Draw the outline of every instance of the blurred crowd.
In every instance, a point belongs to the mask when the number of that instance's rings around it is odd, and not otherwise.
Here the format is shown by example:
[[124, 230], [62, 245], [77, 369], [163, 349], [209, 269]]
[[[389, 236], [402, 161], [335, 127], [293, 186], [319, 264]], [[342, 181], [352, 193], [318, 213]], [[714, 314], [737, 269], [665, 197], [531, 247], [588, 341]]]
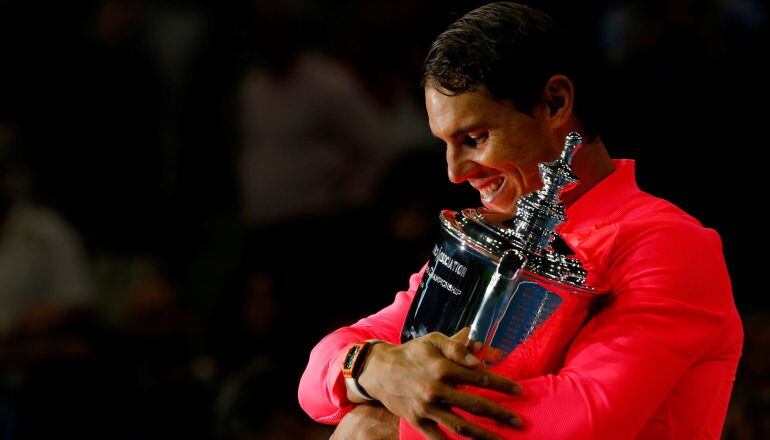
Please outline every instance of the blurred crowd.
[[[311, 348], [325, 333], [385, 306], [426, 259], [438, 231], [437, 212], [479, 205], [477, 195], [446, 180], [442, 146], [432, 139], [424, 113], [419, 82], [422, 59], [434, 37], [459, 16], [484, 2], [452, 0], [371, 1], [245, 0], [217, 4], [198, 0], [92, 0], [71, 2], [0, 0], [0, 436], [0, 440], [71, 436], [109, 438], [321, 439], [332, 432], [303, 415], [296, 402], [296, 386]], [[584, 88], [602, 117], [602, 133], [613, 156], [636, 158], [641, 188], [673, 201], [721, 234], [746, 330], [746, 344], [724, 435], [728, 439], [770, 438], [770, 302], [762, 293], [750, 249], [759, 246], [751, 216], [757, 208], [751, 190], [763, 175], [750, 164], [759, 163], [765, 100], [767, 7], [756, 0], [615, 1], [605, 2], [524, 2], [546, 10], [581, 39], [595, 74]]]

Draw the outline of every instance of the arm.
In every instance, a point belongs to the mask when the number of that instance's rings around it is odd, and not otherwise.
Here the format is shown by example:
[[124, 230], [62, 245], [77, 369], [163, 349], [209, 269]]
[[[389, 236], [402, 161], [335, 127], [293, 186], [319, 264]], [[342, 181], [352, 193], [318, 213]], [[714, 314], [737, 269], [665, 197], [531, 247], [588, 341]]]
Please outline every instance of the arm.
[[399, 432], [399, 418], [383, 407], [375, 403], [359, 404], [349, 412], [338, 425], [330, 439], [331, 440], [391, 440], [398, 437]]
[[[683, 374], [720, 333], [728, 317], [734, 310], [729, 279], [724, 263], [718, 237], [713, 231], [685, 224], [626, 230], [618, 234], [609, 270], [613, 301], [583, 328], [569, 349], [564, 366], [557, 374], [538, 377], [520, 382], [525, 393], [518, 397], [504, 396], [477, 389], [474, 393], [508, 407], [521, 416], [525, 424], [524, 432], [514, 430], [473, 415], [457, 411], [471, 422], [509, 438], [547, 439], [558, 438], [582, 439], [611, 438], [615, 439], [632, 438], [644, 425]], [[401, 438], [418, 438], [410, 426], [401, 422]], [[703, 399], [715, 399], [722, 390], [703, 390]]]
[[[322, 340], [312, 351], [310, 361], [300, 383], [299, 398], [301, 406], [315, 420], [324, 423], [337, 424], [356, 407], [348, 396], [345, 383], [340, 372], [344, 357], [352, 342], [368, 339], [380, 339], [386, 342], [373, 346], [359, 376], [359, 384], [391, 413], [407, 419], [425, 435], [431, 438], [443, 438], [437, 426], [442, 425], [475, 438], [493, 438], [491, 433], [462, 419], [448, 409], [449, 404], [515, 426], [520, 426], [520, 420], [504, 407], [473, 395], [455, 390], [455, 384], [470, 384], [503, 393], [521, 393], [520, 387], [511, 380], [480, 367], [480, 363], [465, 344], [468, 328], [451, 337], [434, 332], [399, 345], [401, 328], [424, 270], [410, 278], [410, 291], [399, 293], [391, 306], [351, 326], [336, 331]], [[363, 423], [352, 431], [367, 429], [368, 424]]]
[[417, 289], [425, 268], [420, 271], [410, 277], [408, 290], [399, 292], [392, 304], [375, 314], [360, 320], [351, 326], [340, 329], [323, 338], [311, 352], [308, 365], [300, 381], [298, 396], [300, 405], [312, 418], [321, 423], [334, 424], [338, 423], [346, 413], [355, 405], [347, 399], [347, 393], [341, 370], [344, 356], [352, 343], [369, 339], [377, 339], [396, 344], [400, 343], [400, 334], [413, 297]]

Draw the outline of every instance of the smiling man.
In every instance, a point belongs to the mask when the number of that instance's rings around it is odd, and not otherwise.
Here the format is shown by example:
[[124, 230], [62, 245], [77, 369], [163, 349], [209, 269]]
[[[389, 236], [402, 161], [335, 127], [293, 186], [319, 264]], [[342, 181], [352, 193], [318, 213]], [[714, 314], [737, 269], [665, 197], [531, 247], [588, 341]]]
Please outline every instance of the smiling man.
[[[571, 80], [563, 75], [556, 75], [547, 80], [543, 104], [537, 106], [529, 113], [522, 112], [512, 102], [495, 98], [485, 86], [479, 85], [463, 93], [447, 90], [441, 83], [439, 78], [427, 77], [425, 93], [427, 111], [433, 135], [446, 143], [446, 158], [450, 182], [458, 184], [467, 181], [479, 192], [481, 203], [492, 211], [514, 213], [517, 198], [540, 188], [541, 182], [537, 164], [554, 160], [559, 157], [567, 133], [584, 129], [573, 114], [572, 105], [574, 87]], [[582, 148], [573, 165], [581, 178], [582, 185], [564, 196], [569, 203], [615, 170], [614, 166], [600, 138], [594, 135]]]
[[423, 273], [412, 275], [408, 290], [398, 293], [392, 305], [322, 339], [312, 352], [298, 392], [301, 406], [318, 422], [339, 424], [334, 438], [455, 438], [600, 439], [719, 438], [742, 345], [742, 328], [733, 301], [718, 234], [668, 202], [642, 192], [635, 183], [633, 160], [612, 160], [580, 102], [579, 76], [567, 38], [546, 14], [514, 3], [493, 3], [468, 13], [437, 38], [426, 59], [424, 74], [426, 108], [432, 133], [445, 143], [449, 179], [455, 183], [467, 182], [478, 190], [482, 204], [491, 210], [513, 214], [517, 198], [541, 186], [536, 164], [557, 159], [567, 132], [583, 132], [585, 143], [574, 157], [573, 168], [582, 183], [563, 194], [569, 220], [559, 228], [562, 236], [595, 278], [610, 291], [604, 307], [584, 325], [569, 347], [560, 368], [548, 375], [531, 378], [504, 377], [497, 369], [484, 367], [465, 344], [466, 330], [452, 336], [433, 333], [399, 345], [401, 329]]

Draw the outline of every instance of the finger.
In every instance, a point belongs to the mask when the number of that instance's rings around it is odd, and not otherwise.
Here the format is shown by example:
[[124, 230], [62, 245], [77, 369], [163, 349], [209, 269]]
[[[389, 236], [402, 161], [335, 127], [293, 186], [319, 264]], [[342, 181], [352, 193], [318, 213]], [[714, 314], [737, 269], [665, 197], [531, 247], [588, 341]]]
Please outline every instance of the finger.
[[457, 333], [453, 337], [449, 338], [439, 333], [431, 334], [433, 336], [428, 339], [434, 346], [440, 350], [445, 357], [460, 365], [472, 368], [480, 365], [480, 360], [470, 352], [464, 343], [467, 339], [468, 327]]
[[446, 440], [447, 436], [439, 429], [437, 424], [435, 421], [428, 419], [422, 419], [417, 423], [413, 425], [416, 429], [426, 437], [431, 440]]
[[476, 369], [470, 369], [449, 365], [445, 373], [444, 377], [448, 380], [456, 384], [467, 384], [482, 388], [498, 391], [507, 394], [519, 395], [523, 392], [521, 386], [514, 381], [508, 378], [482, 368]]
[[495, 420], [515, 428], [522, 428], [522, 420], [507, 408], [494, 402], [472, 394], [459, 391], [453, 388], [447, 387], [442, 393], [442, 403], [465, 410], [470, 413]]
[[470, 333], [470, 327], [464, 327], [455, 334], [449, 338], [458, 341], [463, 344], [466, 344], [468, 340]]
[[470, 341], [466, 344], [471, 351], [472, 353], [476, 354], [481, 351], [484, 347], [483, 343], [481, 341], [477, 340], [468, 340]]
[[487, 440], [500, 440], [499, 436], [481, 427], [470, 422], [449, 410], [436, 408], [430, 415], [431, 418], [448, 429], [461, 435], [476, 439]]
[[483, 348], [483, 344], [481, 341], [472, 339], [470, 338], [470, 334], [471, 330], [470, 327], [465, 327], [450, 338], [460, 342], [468, 348], [472, 354], [476, 355]]

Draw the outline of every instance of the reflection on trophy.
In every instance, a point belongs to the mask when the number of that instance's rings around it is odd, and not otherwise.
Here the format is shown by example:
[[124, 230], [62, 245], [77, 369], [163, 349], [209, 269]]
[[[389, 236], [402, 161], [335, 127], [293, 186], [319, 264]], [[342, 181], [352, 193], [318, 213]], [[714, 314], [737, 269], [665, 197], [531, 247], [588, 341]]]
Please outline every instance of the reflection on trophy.
[[586, 284], [587, 272], [555, 231], [556, 227], [567, 220], [559, 194], [567, 187], [578, 181], [571, 168], [572, 157], [582, 141], [581, 135], [573, 132], [566, 137], [564, 149], [558, 161], [539, 164], [543, 188], [518, 200], [515, 218], [511, 219], [483, 209], [465, 209], [460, 212], [446, 210], [440, 213], [441, 237], [435, 247], [402, 331], [402, 342], [436, 331], [450, 335], [467, 326], [471, 327], [470, 339], [483, 344], [478, 356], [488, 365], [495, 365], [518, 379], [549, 373], [560, 365], [566, 348], [586, 319], [592, 302], [601, 293]]

